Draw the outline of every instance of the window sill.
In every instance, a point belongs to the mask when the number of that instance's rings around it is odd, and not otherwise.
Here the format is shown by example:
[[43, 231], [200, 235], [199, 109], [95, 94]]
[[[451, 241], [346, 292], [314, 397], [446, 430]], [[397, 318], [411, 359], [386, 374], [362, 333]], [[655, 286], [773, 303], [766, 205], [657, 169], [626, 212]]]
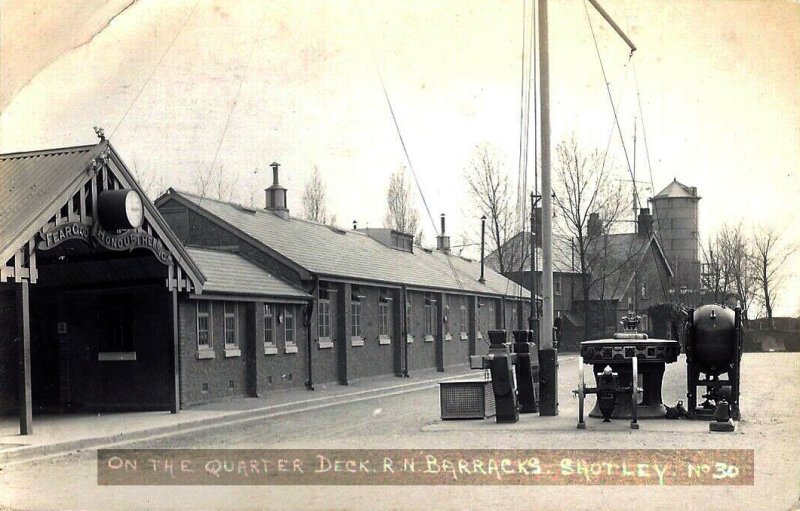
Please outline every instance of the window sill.
[[277, 347], [273, 345], [264, 345], [264, 354], [267, 355], [275, 355], [279, 352], [278, 351]]
[[452, 335], [448, 333], [446, 333], [444, 338], [447, 342], [448, 341], [452, 340]]
[[414, 342], [414, 336], [412, 335], [407, 335], [407, 339], [406, 340], [407, 344], [415, 343]]
[[378, 337], [379, 345], [387, 345], [391, 344], [391, 338], [387, 336], [382, 335]]
[[215, 357], [215, 352], [211, 349], [199, 349], [197, 353], [197, 357], [195, 357], [199, 360], [206, 359], [214, 359]]
[[239, 348], [233, 347], [226, 347], [225, 350], [225, 356], [226, 358], [237, 357], [241, 356], [241, 351]]
[[434, 342], [434, 336], [432, 335], [426, 335], [424, 338], [424, 342], [429, 343]]
[[97, 359], [99, 361], [137, 361], [136, 352], [99, 352]]
[[327, 338], [323, 338], [318, 340], [318, 348], [321, 349], [328, 349], [333, 348], [333, 342], [331, 339]]
[[357, 347], [364, 346], [364, 340], [360, 337], [351, 337], [351, 346]]
[[298, 353], [298, 347], [295, 345], [287, 345], [289, 346], [285, 346], [284, 351], [285, 354], [294, 354]]

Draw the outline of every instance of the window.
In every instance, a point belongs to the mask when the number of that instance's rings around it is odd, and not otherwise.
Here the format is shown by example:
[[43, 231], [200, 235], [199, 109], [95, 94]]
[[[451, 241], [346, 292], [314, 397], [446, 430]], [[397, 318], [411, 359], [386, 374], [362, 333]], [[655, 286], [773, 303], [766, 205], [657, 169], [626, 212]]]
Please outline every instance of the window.
[[238, 344], [237, 319], [237, 307], [235, 302], [224, 302], [223, 306], [224, 308], [224, 329], [225, 347], [236, 347]]
[[294, 306], [289, 305], [285, 307], [284, 317], [285, 335], [285, 343], [286, 347], [294, 346], [296, 345], [295, 332], [295, 327]]
[[380, 336], [385, 337], [390, 337], [390, 319], [389, 302], [379, 302], [380, 320]]
[[466, 334], [468, 327], [468, 320], [467, 307], [464, 305], [460, 305], [460, 315], [461, 333]]
[[351, 337], [357, 338], [361, 338], [361, 304], [360, 300], [358, 301], [351, 301], [350, 309], [351, 319]]
[[559, 296], [562, 294], [562, 276], [559, 274], [555, 275], [554, 276], [553, 283], [554, 295]]
[[425, 342], [432, 342], [434, 337], [437, 333], [436, 301], [432, 298], [429, 297], [425, 299]]
[[210, 301], [201, 300], [197, 302], [197, 333], [198, 349], [211, 349], [213, 340], [211, 316], [212, 306]]
[[331, 336], [331, 329], [330, 306], [329, 291], [323, 288], [319, 290], [318, 311], [318, 332], [320, 339], [330, 340]]
[[[133, 313], [129, 297], [116, 295], [107, 297], [100, 316], [102, 336], [100, 342], [98, 360], [135, 360], [135, 351], [133, 339]], [[115, 357], [105, 357], [101, 355], [109, 353], [115, 353]], [[130, 354], [130, 356], [121, 358], [121, 354]]]
[[277, 349], [275, 335], [275, 306], [271, 304], [264, 304], [264, 351], [265, 355], [272, 355], [277, 354]]
[[443, 297], [443, 310], [442, 317], [443, 329], [446, 338], [450, 338], [449, 313], [449, 298], [446, 294]]

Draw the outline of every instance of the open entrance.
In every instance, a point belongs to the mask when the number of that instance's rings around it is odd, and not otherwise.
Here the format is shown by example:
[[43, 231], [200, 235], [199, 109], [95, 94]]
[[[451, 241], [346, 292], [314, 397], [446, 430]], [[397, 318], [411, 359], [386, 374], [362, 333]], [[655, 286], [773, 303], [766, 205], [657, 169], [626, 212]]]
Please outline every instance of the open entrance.
[[79, 241], [69, 241], [39, 255], [39, 281], [30, 291], [32, 411], [130, 410], [169, 409], [171, 404], [172, 352], [172, 335], [170, 327], [171, 299], [164, 284], [168, 269], [150, 253], [141, 249], [122, 254], [91, 247]]
[[179, 292], [201, 292], [203, 276], [152, 204], [148, 202], [124, 164], [99, 129], [100, 142], [96, 145], [0, 155], [5, 187], [0, 188], [0, 333], [0, 412], [18, 411], [21, 434], [31, 434], [34, 411], [99, 410], [179, 410], [177, 305]]

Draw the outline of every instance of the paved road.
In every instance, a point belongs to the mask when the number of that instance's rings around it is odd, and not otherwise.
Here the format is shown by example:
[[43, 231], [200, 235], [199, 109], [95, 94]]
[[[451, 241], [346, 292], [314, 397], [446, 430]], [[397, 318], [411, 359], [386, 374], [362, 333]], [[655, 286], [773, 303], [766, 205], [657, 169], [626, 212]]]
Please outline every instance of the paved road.
[[[735, 434], [709, 434], [706, 423], [683, 421], [645, 421], [640, 431], [630, 432], [622, 420], [606, 425], [593, 420], [585, 433], [574, 430], [577, 405], [569, 397], [574, 361], [562, 361], [561, 414], [556, 418], [525, 417], [516, 425], [497, 425], [493, 421], [443, 422], [439, 420], [438, 390], [434, 385], [412, 392], [277, 417], [255, 423], [129, 444], [123, 447], [152, 448], [411, 448], [415, 449], [456, 448], [731, 448], [754, 449], [756, 461], [755, 486], [724, 487], [538, 486], [520, 487], [500, 486], [340, 486], [282, 487], [275, 486], [197, 487], [108, 487], [96, 485], [96, 451], [81, 452], [65, 457], [10, 466], [0, 472], [0, 506], [28, 509], [77, 508], [100, 509], [254, 509], [433, 509], [498, 508], [501, 504], [526, 509], [763, 509], [776, 510], [797, 509], [800, 492], [800, 410], [800, 391], [791, 385], [800, 373], [800, 354], [772, 355], [746, 355], [743, 412], [745, 417]], [[684, 364], [670, 365], [664, 387], [664, 400], [673, 404], [683, 393]]]

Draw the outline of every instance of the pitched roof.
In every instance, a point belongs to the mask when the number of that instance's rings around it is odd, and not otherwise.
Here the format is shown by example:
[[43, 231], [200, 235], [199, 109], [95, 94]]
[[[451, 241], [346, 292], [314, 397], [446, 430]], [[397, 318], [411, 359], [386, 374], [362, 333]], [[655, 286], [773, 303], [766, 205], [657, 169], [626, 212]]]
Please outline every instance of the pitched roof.
[[529, 297], [528, 291], [487, 267], [485, 271], [485, 284], [478, 283], [480, 264], [457, 256], [417, 248], [411, 253], [387, 247], [364, 233], [352, 230], [341, 230], [321, 224], [296, 218], [285, 219], [271, 212], [198, 196], [171, 189], [155, 202], [160, 205], [172, 198], [206, 216], [222, 221], [240, 234], [261, 244], [309, 272], [325, 277], [357, 279], [389, 284], [403, 284], [413, 287], [460, 291], [482, 294]]
[[102, 154], [106, 154], [123, 180], [142, 197], [145, 215], [177, 261], [188, 273], [194, 283], [195, 288], [202, 292], [203, 274], [185, 252], [184, 248], [155, 207], [148, 199], [111, 144], [105, 138], [96, 144], [64, 148], [4, 154], [0, 155], [0, 264], [11, 258], [16, 250], [38, 231], [80, 188], [91, 176], [85, 171], [93, 161]]
[[82, 173], [94, 158], [100, 154], [100, 144], [75, 147], [6, 154], [0, 155], [0, 234], [0, 265], [9, 259], [22, 243], [32, 236], [47, 219], [43, 213], [47, 206], [62, 198], [65, 202], [70, 190], [74, 190], [78, 182], [82, 180]]
[[[617, 233], [603, 235], [592, 240], [592, 244], [588, 247], [589, 251], [603, 251], [596, 259], [602, 266], [601, 272], [607, 274], [606, 281], [611, 284], [600, 290], [595, 286], [592, 290], [592, 299], [622, 299], [633, 281], [633, 274], [641, 265], [651, 247], [654, 249], [653, 257], [661, 264], [669, 276], [673, 276], [673, 271], [656, 236], [637, 233]], [[601, 291], [604, 296], [600, 296]]]
[[689, 187], [681, 183], [674, 179], [673, 181], [652, 198], [654, 199], [669, 198], [699, 198], [696, 192], [696, 188]]
[[[504, 243], [503, 246], [504, 251], [509, 250], [517, 252], [512, 258], [503, 257], [507, 260], [518, 261], [523, 258], [520, 254], [524, 254], [524, 261], [520, 264], [516, 262], [513, 268], [508, 268], [506, 272], [513, 271], [530, 271], [531, 267], [530, 251], [531, 239], [531, 233], [528, 231], [521, 231]], [[552, 238], [553, 248], [553, 271], [561, 273], [581, 273], [577, 270], [572, 269], [569, 263], [571, 255], [571, 249], [568, 243], [561, 237], [555, 236]], [[497, 250], [493, 250], [486, 258], [486, 262], [495, 269], [499, 267], [498, 262], [499, 256]], [[537, 260], [537, 271], [541, 271], [542, 267], [543, 255], [541, 246], [536, 248]]]
[[301, 299], [310, 298], [308, 294], [279, 278], [270, 274], [265, 270], [239, 254], [226, 251], [187, 247], [187, 251], [192, 259], [196, 262], [207, 279], [203, 288], [204, 292], [218, 293], [297, 298]]

